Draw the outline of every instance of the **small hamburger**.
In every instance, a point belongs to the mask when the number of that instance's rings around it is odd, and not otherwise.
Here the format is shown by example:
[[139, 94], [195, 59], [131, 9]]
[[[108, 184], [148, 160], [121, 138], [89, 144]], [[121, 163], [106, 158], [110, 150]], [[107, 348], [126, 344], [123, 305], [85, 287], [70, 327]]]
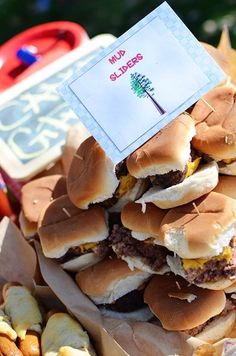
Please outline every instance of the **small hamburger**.
[[168, 125], [157, 133], [156, 135], [129, 156], [126, 161], [128, 170], [131, 175], [137, 178], [149, 178], [151, 186], [151, 188], [142, 195], [137, 201], [145, 206], [145, 203], [151, 202], [163, 209], [166, 209], [187, 203], [211, 191], [216, 185], [218, 181], [218, 169], [216, 163], [209, 163], [198, 168], [200, 157], [196, 156], [193, 151], [191, 153], [191, 141], [195, 133], [195, 126], [194, 121], [189, 114], [185, 113], [180, 115]]
[[167, 262], [174, 273], [182, 276], [189, 282], [204, 288], [215, 289], [223, 289], [229, 287], [236, 279], [236, 250], [235, 246], [236, 226], [236, 200], [219, 193], [213, 192], [210, 193], [198, 199], [191, 203], [169, 210], [163, 219], [161, 225], [161, 241], [163, 245], [174, 253], [174, 256], [167, 256]]
[[148, 308], [144, 306], [143, 297], [143, 293], [145, 284], [151, 275], [147, 272], [141, 271], [137, 269], [130, 270], [126, 262], [114, 257], [112, 258], [106, 258], [99, 262], [95, 265], [81, 271], [76, 274], [76, 281], [81, 290], [98, 306], [103, 315], [120, 319], [127, 319], [145, 321], [151, 317], [151, 314]]
[[151, 273], [163, 274], [169, 270], [166, 260], [167, 255], [171, 253], [166, 248], [160, 245], [160, 228], [161, 222], [167, 211], [161, 209], [150, 203], [146, 205], [145, 213], [142, 214], [141, 205], [130, 201], [121, 211], [121, 225], [114, 225], [111, 235], [109, 237], [110, 244], [117, 256], [127, 262], [130, 269], [138, 268], [139, 269]]
[[61, 175], [51, 175], [36, 179], [35, 179], [25, 184], [22, 188], [22, 194], [21, 198], [22, 210], [20, 214], [19, 220], [21, 229], [25, 237], [28, 238], [33, 237], [37, 232], [37, 226], [39, 218], [41, 212], [48, 203], [54, 199], [62, 195], [66, 194], [67, 189], [66, 186], [66, 177]]
[[106, 238], [108, 237], [108, 228], [106, 214], [103, 208], [96, 206], [90, 208], [86, 210], [82, 210], [74, 206], [66, 194], [54, 200], [46, 206], [40, 217], [38, 225], [38, 232], [43, 252], [46, 257], [57, 259], [63, 268], [67, 270], [76, 272], [81, 269], [96, 263], [102, 259], [108, 250]]
[[236, 319], [236, 309], [235, 305], [226, 299], [224, 291], [203, 289], [189, 283], [182, 278], [171, 275], [156, 276], [151, 279], [146, 288], [144, 294], [144, 299], [153, 313], [160, 321], [164, 329], [175, 331], [182, 331], [192, 336], [194, 336], [205, 342], [213, 343], [224, 337], [231, 332]]
[[107, 208], [113, 208], [112, 211], [119, 211], [126, 202], [137, 199], [141, 195], [140, 191], [143, 192], [143, 180], [137, 180], [128, 173], [124, 160], [115, 166], [105, 152], [93, 137], [91, 136], [82, 143], [74, 155], [68, 174], [67, 185], [68, 194], [74, 205], [81, 209], [86, 209], [92, 204], [99, 203]]
[[196, 134], [193, 139], [192, 142], [194, 149], [214, 159], [218, 164], [220, 173], [231, 175], [236, 175], [236, 124], [235, 115], [236, 106], [235, 102], [236, 90], [234, 86], [225, 86], [217, 87], [206, 94], [203, 98], [198, 101], [192, 110], [191, 115], [194, 119], [196, 124]]

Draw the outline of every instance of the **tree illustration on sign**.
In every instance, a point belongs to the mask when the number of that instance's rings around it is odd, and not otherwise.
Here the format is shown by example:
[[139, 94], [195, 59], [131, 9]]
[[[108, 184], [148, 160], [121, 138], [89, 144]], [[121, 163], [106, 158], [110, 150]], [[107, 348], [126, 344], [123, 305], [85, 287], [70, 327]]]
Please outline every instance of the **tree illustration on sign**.
[[140, 98], [143, 98], [148, 97], [152, 102], [155, 106], [161, 115], [162, 115], [166, 112], [157, 101], [153, 98], [154, 93], [154, 89], [155, 88], [151, 87], [152, 82], [142, 74], [136, 72], [131, 74], [131, 88], [134, 93]]

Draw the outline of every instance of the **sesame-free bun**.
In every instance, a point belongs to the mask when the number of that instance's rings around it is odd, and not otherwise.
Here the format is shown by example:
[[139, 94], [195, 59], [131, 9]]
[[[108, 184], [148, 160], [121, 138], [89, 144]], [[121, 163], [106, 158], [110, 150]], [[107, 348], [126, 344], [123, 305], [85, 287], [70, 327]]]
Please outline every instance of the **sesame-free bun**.
[[196, 135], [193, 137], [192, 144], [194, 148], [212, 157], [217, 161], [224, 159], [231, 159], [236, 158], [236, 127], [235, 112], [236, 108], [235, 99], [235, 87], [231, 86], [223, 86], [215, 88], [209, 92], [201, 99], [197, 102], [190, 115], [194, 118], [196, 125]]
[[167, 213], [163, 219], [161, 225], [161, 240], [162, 244], [182, 258], [192, 259], [195, 258], [205, 258], [219, 255], [225, 246], [229, 245], [230, 240], [236, 235], [236, 201], [228, 196], [214, 192], [209, 193], [191, 203], [171, 209]]
[[203, 331], [196, 335], [197, 338], [207, 343], [214, 343], [228, 335], [229, 335], [233, 328], [236, 320], [236, 311], [234, 310], [229, 312], [226, 315], [216, 318], [206, 326], [203, 330]]
[[136, 289], [140, 286], [150, 277], [149, 273], [138, 270], [139, 269], [130, 270], [126, 262], [116, 258], [107, 258], [97, 263], [97, 264], [77, 273], [76, 276], [76, 281], [82, 291], [92, 299], [97, 304], [108, 304], [112, 303], [124, 295]]
[[34, 236], [37, 232], [37, 222], [32, 222], [27, 219], [26, 218], [22, 210], [21, 211], [19, 215], [19, 223], [21, 231], [26, 239], [28, 239]]
[[232, 162], [227, 164], [223, 162], [220, 162], [219, 165], [219, 171], [222, 175], [223, 174], [231, 176], [236, 176], [236, 161], [234, 161]]
[[156, 186], [151, 188], [140, 198], [135, 202], [145, 205], [146, 202], [151, 202], [157, 206], [162, 209], [168, 209], [182, 205], [190, 202], [200, 197], [205, 194], [209, 193], [218, 183], [218, 167], [216, 162], [212, 161], [212, 162], [202, 165], [200, 167], [197, 171], [190, 176], [184, 179], [182, 182], [164, 189]]
[[129, 156], [126, 161], [128, 170], [131, 175], [137, 178], [144, 178], [148, 176], [167, 173], [172, 170], [178, 170], [182, 171], [184, 170], [190, 155], [190, 142], [195, 133], [194, 121], [188, 113], [183, 113], [160, 131], [148, 141]]
[[43, 251], [46, 257], [59, 258], [63, 256], [70, 248], [75, 247], [88, 242], [97, 242], [105, 239], [108, 235], [108, 230], [104, 208], [98, 207], [92, 207], [87, 210], [82, 210], [74, 206], [67, 195], [61, 197], [56, 199], [47, 205], [40, 217], [38, 227], [38, 232]]
[[102, 148], [92, 136], [90, 136], [80, 145], [74, 156], [68, 173], [67, 186], [68, 194], [74, 205], [81, 209], [87, 209], [90, 204], [104, 201], [112, 196], [116, 189], [119, 183], [118, 179], [116, 177], [113, 163]]
[[163, 218], [167, 211], [158, 208], [154, 204], [150, 203], [146, 204], [146, 209], [144, 213], [142, 212], [142, 208], [141, 204], [133, 203], [135, 202], [131, 202], [124, 206], [121, 212], [121, 219], [123, 226], [127, 228], [132, 231], [131, 233], [133, 237], [139, 240], [144, 240], [150, 237], [155, 237], [159, 240], [160, 230], [160, 225]]
[[21, 201], [22, 205], [22, 209], [24, 216], [29, 222], [33, 222], [38, 223], [39, 216], [42, 210], [51, 200], [56, 198], [62, 195], [66, 194], [66, 178], [61, 175], [53, 175], [47, 176], [41, 178], [35, 179], [25, 184], [22, 188], [22, 196]]
[[180, 331], [191, 329], [204, 323], [211, 318], [221, 313], [225, 306], [226, 300], [225, 293], [222, 291], [216, 291], [203, 289], [193, 285], [189, 285], [183, 278], [171, 274], [169, 275], [158, 275], [152, 278], [145, 290], [144, 295], [144, 299], [153, 313], [160, 321], [164, 329]]
[[214, 189], [215, 192], [221, 193], [230, 197], [234, 199], [236, 199], [236, 177], [232, 176], [219, 175], [219, 181], [217, 185]]

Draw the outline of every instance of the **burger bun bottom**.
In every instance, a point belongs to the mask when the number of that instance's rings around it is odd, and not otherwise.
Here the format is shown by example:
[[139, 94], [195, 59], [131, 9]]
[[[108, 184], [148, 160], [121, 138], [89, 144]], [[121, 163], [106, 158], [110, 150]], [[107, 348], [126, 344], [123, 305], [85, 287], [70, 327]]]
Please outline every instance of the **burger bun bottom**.
[[73, 259], [61, 264], [61, 267], [66, 270], [69, 271], [73, 272], [77, 272], [84, 269], [97, 263], [104, 258], [92, 252], [91, 253], [87, 253], [83, 255], [77, 257]]
[[98, 308], [99, 309], [102, 315], [106, 317], [115, 319], [124, 320], [139, 321], [143, 321], [143, 322], [151, 320], [153, 317], [153, 315], [149, 308], [146, 306], [143, 307], [137, 310], [130, 312], [121, 312], [110, 310], [102, 306]]
[[227, 313], [227, 314], [223, 316], [217, 317], [204, 328], [202, 332], [201, 332], [194, 337], [196, 337], [205, 342], [210, 343], [214, 343], [230, 334], [236, 320], [236, 311], [234, 310]]

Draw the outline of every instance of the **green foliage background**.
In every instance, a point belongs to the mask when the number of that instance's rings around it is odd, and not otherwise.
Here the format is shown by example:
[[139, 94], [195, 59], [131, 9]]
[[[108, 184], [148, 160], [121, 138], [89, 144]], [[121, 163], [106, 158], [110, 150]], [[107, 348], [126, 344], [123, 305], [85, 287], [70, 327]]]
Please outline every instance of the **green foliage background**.
[[[41, 23], [57, 20], [67, 20], [79, 23], [85, 28], [90, 37], [102, 33], [110, 33], [119, 36], [157, 6], [163, 1], [153, 0], [0, 0], [0, 44], [4, 43], [9, 38], [25, 29]], [[185, 23], [199, 40], [208, 42], [214, 45], [218, 43], [223, 24], [227, 24], [230, 30], [231, 40], [235, 49], [236, 45], [236, 0], [169, 0], [168, 2]], [[40, 10], [40, 5], [46, 1], [46, 7]]]

